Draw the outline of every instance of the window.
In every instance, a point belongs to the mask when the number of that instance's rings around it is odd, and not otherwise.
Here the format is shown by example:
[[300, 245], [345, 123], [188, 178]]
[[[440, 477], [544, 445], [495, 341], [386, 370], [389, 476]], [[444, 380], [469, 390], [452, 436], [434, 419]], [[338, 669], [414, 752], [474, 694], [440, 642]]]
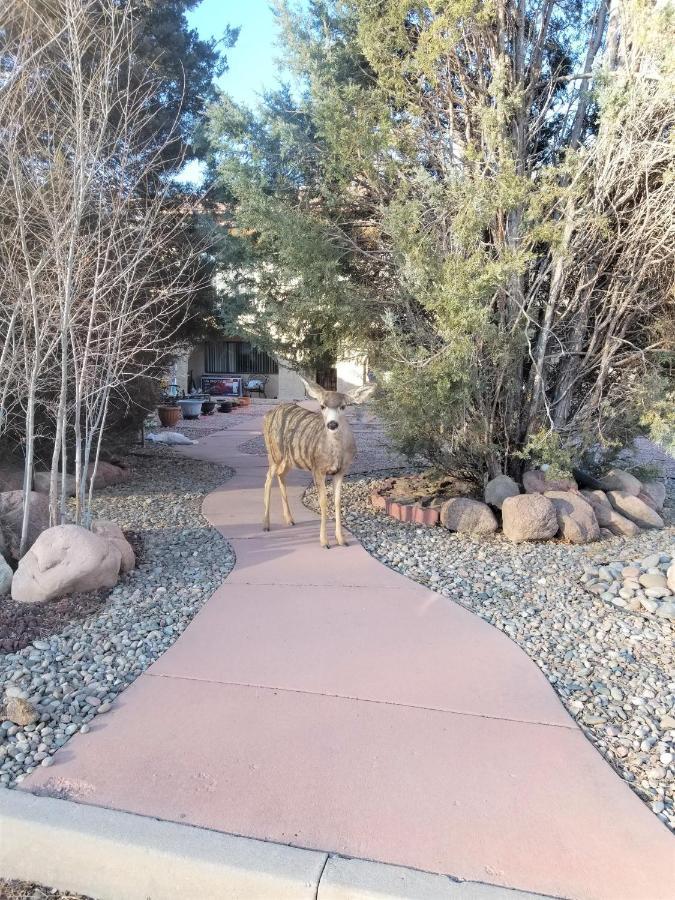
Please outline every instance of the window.
[[258, 374], [265, 375], [278, 373], [278, 365], [275, 359], [267, 353], [253, 346], [247, 341], [222, 341], [220, 342], [207, 342], [205, 356], [205, 373], [230, 374]]

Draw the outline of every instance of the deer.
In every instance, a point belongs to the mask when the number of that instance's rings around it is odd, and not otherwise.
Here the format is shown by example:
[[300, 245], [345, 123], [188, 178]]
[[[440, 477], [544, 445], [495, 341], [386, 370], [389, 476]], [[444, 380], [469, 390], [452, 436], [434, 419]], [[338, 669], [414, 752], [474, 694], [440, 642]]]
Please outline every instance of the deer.
[[314, 382], [302, 379], [308, 395], [320, 403], [319, 412], [309, 410], [294, 403], [281, 404], [266, 414], [263, 424], [263, 432], [269, 464], [264, 491], [263, 531], [270, 531], [270, 503], [273, 480], [277, 478], [282, 501], [283, 517], [288, 526], [295, 525], [289, 505], [285, 480], [289, 471], [294, 468], [311, 471], [316, 486], [321, 514], [320, 543], [323, 548], [330, 548], [327, 536], [327, 513], [328, 507], [326, 477], [333, 476], [335, 516], [335, 536], [338, 546], [347, 545], [342, 529], [341, 508], [342, 484], [356, 453], [355, 439], [345, 412], [347, 405], [364, 403], [375, 390], [376, 384], [364, 385], [348, 393], [326, 390]]

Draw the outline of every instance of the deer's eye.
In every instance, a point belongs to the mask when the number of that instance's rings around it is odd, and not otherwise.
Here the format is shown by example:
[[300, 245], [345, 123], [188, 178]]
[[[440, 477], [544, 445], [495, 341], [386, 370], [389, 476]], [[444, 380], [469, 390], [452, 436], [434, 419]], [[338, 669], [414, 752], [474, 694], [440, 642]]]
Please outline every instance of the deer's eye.
[[346, 405], [341, 405], [340, 408], [341, 411], [344, 411], [346, 407], [344, 406]]
[[325, 404], [321, 404], [321, 410], [325, 410], [326, 407]]

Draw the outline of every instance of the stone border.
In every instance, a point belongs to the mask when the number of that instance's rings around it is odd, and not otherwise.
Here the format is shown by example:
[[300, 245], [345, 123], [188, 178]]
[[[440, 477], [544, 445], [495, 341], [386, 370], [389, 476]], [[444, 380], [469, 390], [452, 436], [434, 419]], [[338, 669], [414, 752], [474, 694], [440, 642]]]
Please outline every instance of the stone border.
[[253, 839], [47, 797], [35, 796], [22, 791], [1, 790], [0, 795], [0, 877], [38, 883], [64, 890], [85, 894], [100, 900], [181, 900], [196, 896], [203, 900], [390, 900], [533, 900], [542, 896], [482, 883], [457, 881], [445, 876]]

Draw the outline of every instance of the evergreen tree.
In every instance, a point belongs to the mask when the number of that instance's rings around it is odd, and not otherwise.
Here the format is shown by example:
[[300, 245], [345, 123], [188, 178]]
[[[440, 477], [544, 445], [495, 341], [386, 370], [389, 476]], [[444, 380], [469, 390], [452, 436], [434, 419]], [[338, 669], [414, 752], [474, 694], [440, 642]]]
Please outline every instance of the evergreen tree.
[[[667, 136], [673, 117], [671, 18], [637, 2], [617, 41], [631, 64], [611, 65], [602, 54], [610, 9], [606, 0], [561, 3], [500, 0], [496, 3], [396, 0], [315, 0], [304, 13], [279, 4], [287, 62], [297, 87], [268, 95], [258, 114], [221, 99], [212, 109], [209, 126], [211, 162], [236, 207], [236, 262], [226, 262], [234, 278], [249, 277], [247, 326], [300, 363], [353, 346], [366, 348], [386, 377], [381, 408], [407, 452], [422, 450], [440, 464], [473, 473], [520, 469], [525, 456], [566, 467], [590, 445], [622, 437], [634, 426], [649, 392], [659, 389], [655, 364], [668, 345], [662, 317], [667, 314], [673, 257], [672, 195], [667, 190], [674, 149]], [[651, 160], [649, 193], [626, 165], [611, 171], [612, 155], [621, 150], [618, 125], [630, 136], [633, 155]], [[668, 251], [653, 230], [638, 270], [636, 252], [651, 215], [671, 237]], [[631, 266], [638, 274], [627, 293], [626, 277]], [[645, 74], [646, 59], [658, 72], [658, 79]]]

